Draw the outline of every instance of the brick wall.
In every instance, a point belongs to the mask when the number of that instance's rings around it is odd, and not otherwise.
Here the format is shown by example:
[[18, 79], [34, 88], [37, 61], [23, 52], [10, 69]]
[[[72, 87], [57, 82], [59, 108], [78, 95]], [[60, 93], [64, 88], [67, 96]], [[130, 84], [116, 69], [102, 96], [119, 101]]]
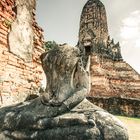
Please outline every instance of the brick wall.
[[106, 110], [115, 115], [120, 115], [132, 117], [139, 117], [140, 119], [140, 99], [129, 98], [128, 100], [128, 98], [112, 97], [88, 97], [88, 100], [92, 102], [94, 104]]
[[106, 59], [102, 57], [97, 54], [92, 54], [91, 61], [91, 82], [92, 86], [91, 87], [91, 91], [89, 95], [89, 97], [114, 97], [131, 98], [139, 99], [140, 97], [140, 75], [128, 64], [124, 61], [113, 61], [109, 59]]
[[15, 0], [1, 0], [0, 3], [0, 105], [8, 105], [14, 103], [16, 103], [22, 101], [29, 95], [38, 92], [39, 87], [41, 79], [42, 79], [42, 71], [41, 64], [39, 58], [40, 54], [44, 51], [42, 47], [43, 45], [43, 31], [38, 25], [35, 20], [35, 8], [33, 11], [33, 16], [32, 25], [34, 33], [34, 46], [32, 54], [32, 61], [28, 63], [16, 55], [15, 55], [9, 51], [8, 34], [9, 34], [11, 30], [11, 26], [12, 22], [16, 19], [16, 15]]

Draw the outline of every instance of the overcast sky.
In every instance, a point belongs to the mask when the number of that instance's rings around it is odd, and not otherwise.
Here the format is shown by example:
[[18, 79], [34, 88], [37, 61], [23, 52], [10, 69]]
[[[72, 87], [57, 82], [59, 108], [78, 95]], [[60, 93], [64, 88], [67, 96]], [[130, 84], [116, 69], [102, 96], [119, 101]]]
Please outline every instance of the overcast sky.
[[[114, 38], [115, 42], [120, 41], [121, 45], [123, 59], [127, 62], [140, 73], [140, 0], [101, 0], [104, 4], [106, 8], [108, 21], [109, 31], [110, 34], [112, 38]], [[87, 1], [88, 0], [38, 0], [37, 5], [37, 21], [44, 31], [44, 36], [46, 41], [53, 40], [57, 42], [58, 43], [67, 43], [73, 46], [77, 45], [78, 38], [79, 24], [81, 12], [84, 5]]]

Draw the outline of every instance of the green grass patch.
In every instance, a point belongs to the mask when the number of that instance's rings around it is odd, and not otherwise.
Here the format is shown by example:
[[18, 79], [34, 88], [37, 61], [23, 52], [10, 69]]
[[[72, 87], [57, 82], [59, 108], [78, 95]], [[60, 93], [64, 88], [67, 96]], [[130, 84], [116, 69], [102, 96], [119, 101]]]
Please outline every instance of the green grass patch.
[[136, 121], [140, 123], [140, 118], [132, 117], [128, 117], [120, 116], [116, 116], [117, 118], [122, 119], [133, 121]]

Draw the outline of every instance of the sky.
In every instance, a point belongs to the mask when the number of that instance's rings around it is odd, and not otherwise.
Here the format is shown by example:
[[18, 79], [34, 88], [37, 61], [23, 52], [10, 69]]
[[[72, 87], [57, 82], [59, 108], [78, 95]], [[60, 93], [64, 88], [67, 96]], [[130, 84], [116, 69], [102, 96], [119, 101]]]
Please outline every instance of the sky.
[[[105, 6], [106, 7], [108, 24], [109, 32], [110, 36], [114, 39], [116, 43], [119, 41], [121, 45], [121, 48], [123, 59], [133, 67], [136, 71], [140, 73], [140, 0], [124, 0], [126, 1], [118, 0], [101, 0]], [[37, 0], [36, 18], [39, 25], [39, 26], [43, 28], [45, 41], [50, 41], [54, 40], [58, 43], [67, 43], [70, 45], [74, 46], [77, 44], [78, 40], [79, 25], [81, 12], [84, 5], [87, 1], [88, 0]]]

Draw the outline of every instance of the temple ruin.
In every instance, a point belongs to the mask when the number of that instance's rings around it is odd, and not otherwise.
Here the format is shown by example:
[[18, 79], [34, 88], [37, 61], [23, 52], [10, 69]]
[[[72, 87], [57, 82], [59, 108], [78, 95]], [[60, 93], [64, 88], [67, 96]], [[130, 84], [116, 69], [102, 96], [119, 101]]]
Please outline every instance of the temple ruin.
[[43, 31], [38, 25], [36, 22], [35, 17], [35, 10], [36, 4], [35, 0], [27, 1], [29, 0], [1, 0], [0, 3], [0, 105], [6, 105], [16, 103], [25, 100], [27, 96], [38, 92], [38, 87], [39, 89], [41, 78], [42, 80], [42, 72], [41, 63], [39, 58], [40, 56], [44, 51], [42, 47], [44, 42], [43, 39]]
[[89, 45], [91, 47], [91, 51], [100, 55], [105, 58], [107, 58], [118, 61], [118, 60], [122, 60], [121, 51], [119, 42], [115, 44], [113, 39], [110, 38], [108, 31], [107, 19], [106, 15], [106, 11], [104, 6], [101, 1], [97, 0], [89, 0], [85, 5], [82, 12], [81, 17], [80, 23], [79, 38], [79, 45], [80, 47]]
[[[116, 113], [124, 115], [135, 116], [140, 116], [140, 75], [128, 64], [123, 60], [121, 53], [121, 47], [119, 43], [115, 43], [113, 39], [109, 35], [106, 12], [105, 7], [101, 1], [97, 0], [88, 0], [83, 9], [81, 16], [79, 35], [79, 40], [77, 45], [80, 49], [82, 53], [92, 53], [91, 58], [91, 65], [90, 69], [91, 79], [91, 91], [88, 96], [88, 99], [94, 103], [108, 110], [112, 113]], [[29, 0], [31, 1], [23, 0], [1, 0], [0, 3], [0, 90], [0, 106], [7, 105], [23, 101], [30, 95], [34, 94], [38, 94], [40, 83], [43, 77], [43, 71], [41, 67], [41, 63], [39, 57], [44, 51], [43, 47], [44, 42], [43, 37], [43, 31], [36, 22], [35, 15], [35, 10], [36, 4], [35, 0]], [[88, 58], [84, 58], [86, 62]], [[86, 50], [85, 52], [84, 47]]]
[[79, 39], [78, 46], [81, 50], [83, 52], [82, 48], [86, 48], [92, 52], [91, 57], [91, 91], [88, 97], [92, 102], [112, 112], [120, 114], [124, 115], [135, 116], [140, 116], [140, 75], [128, 64], [123, 60], [121, 53], [121, 48], [119, 42], [115, 43], [113, 39], [109, 36], [105, 6], [103, 4], [100, 0], [88, 0], [84, 7], [81, 15], [79, 35]]

